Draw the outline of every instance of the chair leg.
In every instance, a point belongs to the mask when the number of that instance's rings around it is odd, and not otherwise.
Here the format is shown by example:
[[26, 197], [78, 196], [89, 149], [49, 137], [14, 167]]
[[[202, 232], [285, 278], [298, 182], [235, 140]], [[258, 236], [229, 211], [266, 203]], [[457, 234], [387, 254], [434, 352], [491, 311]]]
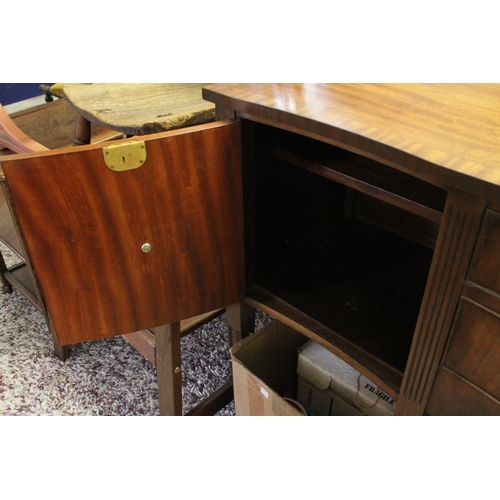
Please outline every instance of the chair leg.
[[150, 329], [154, 332], [155, 338], [156, 363], [158, 387], [160, 415], [165, 416], [178, 416], [182, 415], [182, 388], [181, 365], [181, 346], [180, 341], [181, 337], [180, 322], [170, 324]]
[[3, 256], [1, 252], [0, 253], [0, 282], [5, 293], [12, 293], [12, 286], [7, 280], [5, 277], [5, 274], [8, 270]]

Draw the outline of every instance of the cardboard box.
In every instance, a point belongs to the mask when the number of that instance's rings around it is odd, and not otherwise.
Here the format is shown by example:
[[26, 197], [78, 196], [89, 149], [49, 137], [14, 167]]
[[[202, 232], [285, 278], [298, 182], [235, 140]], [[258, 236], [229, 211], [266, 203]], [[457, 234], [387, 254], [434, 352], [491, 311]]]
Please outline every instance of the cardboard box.
[[323, 415], [371, 415], [388, 416], [394, 414], [396, 401], [391, 397], [382, 391], [378, 390], [377, 386], [356, 370], [329, 351], [313, 341], [308, 341], [300, 350], [297, 367], [298, 379], [297, 399], [309, 412], [312, 408], [312, 413]]
[[306, 338], [301, 334], [277, 321], [273, 321], [258, 331], [242, 340], [230, 349], [232, 362], [235, 411], [237, 416], [300, 416], [303, 415], [283, 398], [290, 393], [294, 399], [297, 385], [297, 360], [299, 347], [304, 344]]
[[320, 389], [303, 377], [299, 376], [298, 381], [297, 400], [306, 410], [311, 416], [364, 416], [362, 412], [354, 405], [350, 403], [329, 389]]

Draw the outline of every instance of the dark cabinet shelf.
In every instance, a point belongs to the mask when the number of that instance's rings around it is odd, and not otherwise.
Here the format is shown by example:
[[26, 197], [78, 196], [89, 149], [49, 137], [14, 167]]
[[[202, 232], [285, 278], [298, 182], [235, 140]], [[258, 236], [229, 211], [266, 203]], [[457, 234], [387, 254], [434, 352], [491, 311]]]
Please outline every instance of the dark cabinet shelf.
[[312, 159], [303, 157], [281, 149], [276, 149], [276, 157], [289, 163], [300, 167], [351, 188], [359, 192], [379, 199], [387, 203], [434, 222], [440, 223], [446, 196], [443, 190], [369, 159], [353, 154], [347, 153], [341, 159], [332, 159], [332, 155], [327, 153], [312, 155]]
[[314, 140], [263, 127], [256, 129], [260, 142], [267, 144], [257, 152], [255, 166], [255, 270], [247, 293], [248, 301], [278, 317], [285, 320], [347, 361], [393, 396], [397, 398], [407, 363], [432, 261], [435, 243], [447, 195], [446, 191], [372, 160]]

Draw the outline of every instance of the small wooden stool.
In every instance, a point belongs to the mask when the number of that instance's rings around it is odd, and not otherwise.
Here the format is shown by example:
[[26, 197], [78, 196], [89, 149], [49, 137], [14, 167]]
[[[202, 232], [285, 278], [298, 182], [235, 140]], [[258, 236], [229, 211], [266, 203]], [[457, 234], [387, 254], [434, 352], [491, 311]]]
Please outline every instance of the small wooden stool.
[[166, 83], [140, 84], [92, 84], [64, 84], [63, 89], [66, 98], [78, 113], [78, 117], [75, 127], [74, 145], [89, 144], [91, 124], [97, 125], [120, 132], [127, 136], [143, 135], [187, 127], [215, 121], [215, 105], [202, 99], [202, 87], [206, 85], [202, 83], [180, 83], [176, 84]]

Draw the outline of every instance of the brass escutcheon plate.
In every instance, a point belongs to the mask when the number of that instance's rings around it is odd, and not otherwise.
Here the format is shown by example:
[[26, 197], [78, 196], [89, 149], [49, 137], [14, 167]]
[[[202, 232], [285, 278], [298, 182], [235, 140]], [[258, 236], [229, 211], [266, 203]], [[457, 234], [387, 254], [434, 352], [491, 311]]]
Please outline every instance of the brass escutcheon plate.
[[104, 147], [103, 150], [104, 161], [108, 168], [116, 172], [120, 172], [140, 168], [145, 162], [147, 157], [145, 142], [143, 141], [126, 141]]

